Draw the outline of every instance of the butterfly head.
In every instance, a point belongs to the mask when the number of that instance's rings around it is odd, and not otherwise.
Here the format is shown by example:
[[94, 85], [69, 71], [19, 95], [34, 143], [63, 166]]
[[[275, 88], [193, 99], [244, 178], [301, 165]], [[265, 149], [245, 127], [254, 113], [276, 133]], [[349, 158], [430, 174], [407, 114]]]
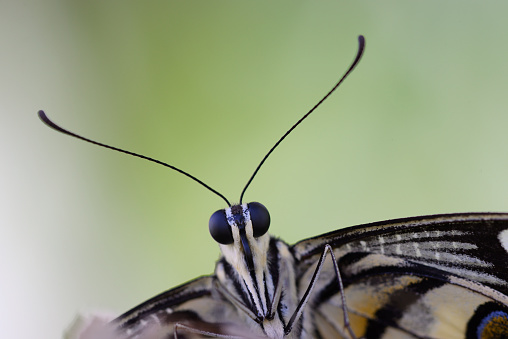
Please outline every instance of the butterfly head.
[[214, 240], [218, 242], [222, 252], [227, 261], [241, 274], [255, 271], [257, 267], [261, 267], [266, 261], [266, 254], [268, 249], [269, 239], [268, 231], [270, 223], [270, 216], [268, 211], [265, 206], [256, 202], [246, 204], [234, 205], [225, 209], [219, 210], [213, 213], [209, 221], [209, 230]]

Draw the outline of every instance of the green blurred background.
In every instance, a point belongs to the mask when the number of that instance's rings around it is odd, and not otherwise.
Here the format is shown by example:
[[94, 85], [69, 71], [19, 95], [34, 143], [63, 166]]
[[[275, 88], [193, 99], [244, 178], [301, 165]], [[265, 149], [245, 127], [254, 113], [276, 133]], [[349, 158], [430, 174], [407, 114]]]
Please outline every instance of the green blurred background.
[[367, 45], [363, 61], [341, 88], [273, 153], [246, 194], [246, 201], [260, 201], [272, 211], [272, 233], [291, 242], [342, 227], [392, 218], [435, 213], [508, 210], [508, 34], [508, 2], [448, 1], [407, 2], [319, 1], [121, 1], [1, 1], [0, 6], [0, 87], [1, 137], [0, 330], [4, 338], [59, 338], [78, 311], [107, 310], [119, 313], [172, 286], [213, 271], [218, 249], [206, 230], [209, 215], [225, 203], [186, 178], [163, 167], [81, 142], [47, 129], [35, 115], [40, 108], [61, 125], [85, 136], [163, 160], [189, 171], [235, 201], [258, 162], [278, 138], [329, 90], [351, 63], [357, 49], [357, 34], [365, 34]]

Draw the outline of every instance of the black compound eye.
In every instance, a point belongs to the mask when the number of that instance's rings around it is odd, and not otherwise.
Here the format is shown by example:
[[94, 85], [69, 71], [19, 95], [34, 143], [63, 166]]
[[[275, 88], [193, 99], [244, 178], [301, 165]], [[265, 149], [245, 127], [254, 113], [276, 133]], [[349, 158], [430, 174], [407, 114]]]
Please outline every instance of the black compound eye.
[[227, 245], [233, 243], [234, 241], [231, 229], [229, 224], [226, 218], [225, 210], [218, 210], [212, 214], [209, 220], [209, 231], [214, 240], [221, 244]]
[[253, 202], [248, 204], [249, 214], [250, 212], [250, 217], [253, 227], [253, 233], [254, 237], [259, 237], [263, 235], [268, 231], [270, 223], [270, 216], [267, 208], [263, 205], [257, 202]]

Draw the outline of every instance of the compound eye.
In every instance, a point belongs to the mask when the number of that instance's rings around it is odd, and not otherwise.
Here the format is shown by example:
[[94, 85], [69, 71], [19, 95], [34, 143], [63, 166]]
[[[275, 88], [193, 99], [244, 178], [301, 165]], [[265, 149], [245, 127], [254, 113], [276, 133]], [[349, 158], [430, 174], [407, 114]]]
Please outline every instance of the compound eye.
[[221, 244], [227, 245], [233, 243], [234, 241], [231, 229], [229, 224], [226, 218], [225, 210], [219, 210], [212, 214], [209, 220], [209, 231], [214, 240]]
[[250, 217], [253, 227], [253, 233], [254, 237], [259, 237], [263, 235], [268, 231], [270, 223], [270, 216], [268, 211], [265, 206], [257, 202], [253, 202], [248, 204], [249, 214], [250, 212]]

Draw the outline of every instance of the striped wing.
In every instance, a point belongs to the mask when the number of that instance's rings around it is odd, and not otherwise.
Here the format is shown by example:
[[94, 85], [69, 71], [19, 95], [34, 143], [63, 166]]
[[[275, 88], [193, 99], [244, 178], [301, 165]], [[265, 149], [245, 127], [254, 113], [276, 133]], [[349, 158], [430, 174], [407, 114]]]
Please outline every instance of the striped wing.
[[[188, 329], [178, 329], [178, 338], [202, 338], [203, 335], [192, 333], [191, 329], [215, 334], [224, 333], [231, 335], [238, 333], [244, 333], [239, 325], [241, 323], [236, 312], [229, 303], [221, 298], [214, 287], [215, 276], [205, 276], [194, 280], [158, 295], [120, 316], [114, 322], [116, 330], [116, 338], [134, 338], [138, 339], [167, 338], [174, 338], [175, 324], [185, 325]], [[227, 324], [223, 319], [228, 319]]]
[[[454, 214], [409, 218], [375, 223], [343, 229], [299, 242], [292, 247], [297, 263], [297, 277], [300, 291], [305, 291], [325, 244], [329, 244], [334, 248], [343, 280], [348, 313], [355, 336], [367, 338], [508, 338], [508, 214], [493, 214]], [[342, 305], [332, 264], [328, 262], [319, 278], [315, 291], [305, 311], [304, 326], [315, 329], [314, 337], [322, 338], [340, 338], [343, 331]]]

